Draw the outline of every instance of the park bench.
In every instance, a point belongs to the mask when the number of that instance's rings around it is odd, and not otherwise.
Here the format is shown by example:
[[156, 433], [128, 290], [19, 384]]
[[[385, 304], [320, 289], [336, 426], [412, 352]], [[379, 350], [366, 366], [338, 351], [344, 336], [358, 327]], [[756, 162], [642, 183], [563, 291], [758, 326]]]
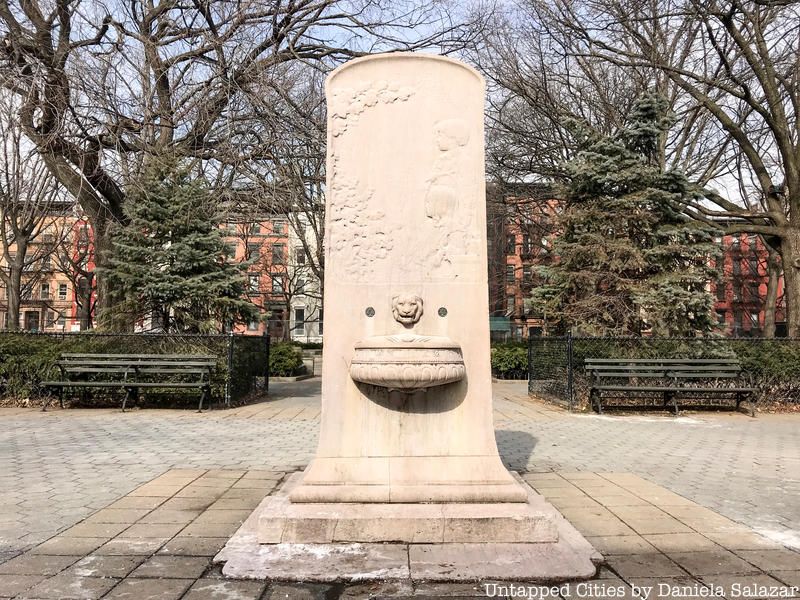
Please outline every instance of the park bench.
[[736, 358], [704, 359], [657, 358], [643, 359], [600, 359], [586, 358], [585, 369], [590, 379], [590, 400], [593, 410], [598, 413], [603, 413], [603, 396], [617, 398], [634, 396], [663, 398], [664, 406], [671, 405], [676, 416], [678, 412], [678, 398], [697, 400], [703, 398], [716, 397], [735, 399], [737, 411], [742, 401], [748, 399], [751, 416], [755, 417], [754, 400], [755, 387], [731, 387], [726, 383], [741, 376], [741, 365]]
[[[55, 365], [60, 369], [61, 379], [41, 382], [41, 387], [50, 392], [57, 390], [61, 408], [65, 389], [80, 389], [85, 394], [89, 389], [106, 388], [117, 388], [125, 391], [122, 407], [123, 413], [129, 400], [137, 398], [140, 390], [169, 388], [180, 389], [196, 389], [200, 391], [198, 412], [202, 412], [204, 400], [210, 399], [210, 378], [217, 361], [215, 357], [206, 355], [166, 354], [82, 354], [71, 353], [62, 355]], [[46, 410], [52, 394], [46, 394], [42, 410]]]

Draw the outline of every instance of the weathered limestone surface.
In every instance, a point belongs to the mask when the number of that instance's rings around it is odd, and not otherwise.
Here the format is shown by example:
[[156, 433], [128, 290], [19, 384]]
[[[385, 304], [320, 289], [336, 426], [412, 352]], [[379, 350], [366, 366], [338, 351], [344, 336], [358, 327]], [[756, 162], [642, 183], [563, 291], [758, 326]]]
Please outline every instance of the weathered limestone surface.
[[313, 503], [525, 502], [525, 493], [504, 468], [497, 451], [492, 424], [488, 318], [483, 123], [484, 83], [478, 72], [460, 62], [438, 56], [402, 53], [373, 56], [348, 62], [329, 76], [326, 87], [329, 108], [325, 310], [327, 323], [322, 376], [322, 423], [318, 452], [291, 496], [292, 501]]
[[[287, 497], [299, 479], [295, 476], [288, 479], [276, 495], [266, 497], [214, 560], [223, 563], [223, 575], [236, 578], [302, 581], [366, 581], [409, 578], [420, 581], [476, 581], [486, 579], [551, 582], [591, 578], [602, 558], [573, 526], [551, 505], [516, 477], [527, 498], [527, 503], [429, 504], [291, 504]], [[273, 543], [264, 543], [270, 535]]]
[[[552, 509], [542, 499], [531, 492], [526, 503], [499, 503], [457, 504], [419, 503], [414, 504], [378, 503], [355, 504], [350, 503], [319, 504], [290, 502], [285, 493], [269, 497], [261, 504], [258, 541], [263, 544], [292, 543], [380, 542], [439, 543], [460, 543], [492, 541], [525, 543], [558, 541], [557, 527], [549, 519]], [[299, 473], [288, 480], [286, 489], [291, 490], [299, 480]]]
[[310, 581], [404, 579], [440, 580], [495, 579], [560, 581], [594, 576], [599, 554], [555, 509], [502, 465], [495, 441], [491, 408], [483, 148], [483, 80], [474, 70], [454, 60], [425, 55], [393, 54], [355, 60], [339, 68], [327, 79], [328, 135], [325, 311], [328, 325], [323, 357], [321, 434], [316, 456], [303, 473], [291, 477], [276, 495], [264, 500], [217, 557], [228, 577]]

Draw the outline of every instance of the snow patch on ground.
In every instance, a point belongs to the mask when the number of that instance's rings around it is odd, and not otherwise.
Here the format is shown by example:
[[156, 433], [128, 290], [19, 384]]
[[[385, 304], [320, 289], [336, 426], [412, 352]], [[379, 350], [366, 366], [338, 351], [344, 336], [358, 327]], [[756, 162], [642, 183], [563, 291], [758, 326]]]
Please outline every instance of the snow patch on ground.
[[755, 527], [755, 531], [763, 536], [773, 541], [796, 550], [800, 550], [800, 531], [786, 530], [775, 530]]

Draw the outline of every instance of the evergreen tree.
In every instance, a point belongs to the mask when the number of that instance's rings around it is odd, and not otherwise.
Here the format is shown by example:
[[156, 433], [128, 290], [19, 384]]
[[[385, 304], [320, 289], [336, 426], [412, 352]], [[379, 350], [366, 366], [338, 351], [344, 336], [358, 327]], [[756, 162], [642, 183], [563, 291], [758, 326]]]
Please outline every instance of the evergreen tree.
[[191, 178], [189, 172], [175, 161], [169, 159], [164, 161], [154, 160], [136, 189], [131, 191], [131, 202], [126, 204], [128, 223], [113, 234], [113, 249], [108, 275], [122, 287], [125, 295], [124, 310], [138, 319], [150, 313], [161, 325], [164, 331], [202, 333], [219, 331], [223, 324], [250, 321], [257, 317], [257, 309], [243, 297], [246, 289], [246, 264], [234, 264], [225, 260], [225, 245], [220, 227], [218, 203], [201, 180]]
[[688, 182], [681, 172], [663, 169], [660, 163], [661, 145], [670, 123], [665, 100], [649, 93], [636, 102], [624, 127], [613, 136], [600, 136], [575, 126], [581, 150], [567, 165], [570, 181], [565, 192], [565, 203], [554, 248], [555, 261], [551, 265], [539, 268], [545, 284], [533, 291], [532, 306], [548, 317], [583, 334], [604, 335], [639, 335], [647, 329], [656, 335], [690, 335], [714, 330], [713, 297], [708, 290], [708, 281], [717, 280], [720, 249], [714, 241], [714, 229], [685, 217], [683, 210], [692, 196]]

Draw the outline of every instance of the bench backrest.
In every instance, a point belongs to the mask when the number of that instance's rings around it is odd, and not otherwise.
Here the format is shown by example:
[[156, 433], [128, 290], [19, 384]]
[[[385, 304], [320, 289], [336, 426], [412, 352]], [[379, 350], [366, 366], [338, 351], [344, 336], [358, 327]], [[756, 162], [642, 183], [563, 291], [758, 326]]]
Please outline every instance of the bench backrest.
[[739, 377], [741, 370], [741, 365], [738, 359], [732, 358], [708, 359], [676, 359], [672, 358], [630, 359], [588, 359], [584, 361], [585, 369], [592, 377], [599, 378], [627, 377], [648, 378], [708, 378], [710, 379]]
[[73, 373], [83, 372], [92, 373], [124, 373], [128, 372], [151, 373], [189, 373], [210, 372], [217, 364], [216, 357], [208, 355], [152, 354], [90, 354], [64, 353], [57, 364], [63, 371]]

